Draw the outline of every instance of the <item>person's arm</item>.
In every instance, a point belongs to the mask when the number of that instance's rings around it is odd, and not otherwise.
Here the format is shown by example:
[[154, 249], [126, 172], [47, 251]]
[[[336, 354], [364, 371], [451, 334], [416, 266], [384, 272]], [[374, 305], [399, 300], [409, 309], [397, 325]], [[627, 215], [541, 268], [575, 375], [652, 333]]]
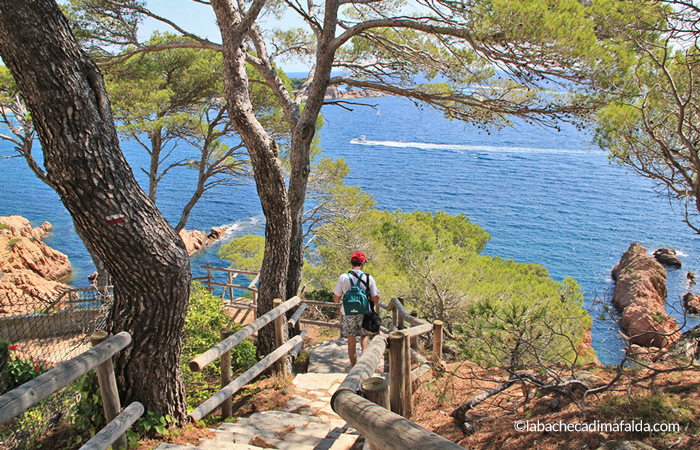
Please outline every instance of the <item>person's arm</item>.
[[342, 298], [338, 295], [333, 294], [335, 295], [333, 295], [333, 300], [335, 303], [339, 303], [341, 299]]
[[380, 296], [381, 295], [377, 295], [373, 297], [371, 297], [371, 299], [374, 303], [375, 305], [379, 302]]

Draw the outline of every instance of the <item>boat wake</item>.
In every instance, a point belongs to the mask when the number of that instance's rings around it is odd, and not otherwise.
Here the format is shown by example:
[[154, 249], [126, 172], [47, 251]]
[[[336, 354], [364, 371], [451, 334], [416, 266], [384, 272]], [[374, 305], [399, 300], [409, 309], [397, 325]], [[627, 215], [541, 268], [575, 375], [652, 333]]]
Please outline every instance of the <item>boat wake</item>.
[[429, 150], [441, 150], [452, 151], [460, 153], [487, 152], [514, 153], [585, 153], [588, 151], [582, 150], [575, 150], [560, 148], [540, 148], [522, 147], [500, 146], [476, 145], [442, 144], [415, 142], [391, 141], [383, 141], [367, 140], [364, 135], [359, 138], [350, 139], [351, 144], [392, 147], [397, 148], [413, 148]]

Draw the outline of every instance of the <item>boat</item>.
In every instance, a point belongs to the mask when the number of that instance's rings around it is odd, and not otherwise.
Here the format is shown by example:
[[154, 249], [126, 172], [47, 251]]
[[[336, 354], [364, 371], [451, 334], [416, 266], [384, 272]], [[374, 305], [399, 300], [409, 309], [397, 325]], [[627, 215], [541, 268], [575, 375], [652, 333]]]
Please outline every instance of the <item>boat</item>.
[[360, 138], [355, 138], [351, 139], [350, 143], [353, 144], [365, 144], [367, 143], [365, 135], [361, 135]]

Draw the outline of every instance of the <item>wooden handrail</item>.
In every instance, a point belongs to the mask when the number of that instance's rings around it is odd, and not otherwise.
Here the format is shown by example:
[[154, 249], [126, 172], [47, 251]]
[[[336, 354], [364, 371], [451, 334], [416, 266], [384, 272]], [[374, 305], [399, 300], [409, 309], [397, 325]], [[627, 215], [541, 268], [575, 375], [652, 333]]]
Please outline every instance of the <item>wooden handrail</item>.
[[315, 306], [328, 307], [339, 308], [342, 306], [341, 303], [317, 301], [309, 300], [304, 300], [305, 303], [309, 305]]
[[271, 310], [251, 323], [218, 344], [198, 356], [189, 363], [189, 366], [192, 371], [199, 371], [204, 367], [218, 358], [225, 352], [234, 347], [260, 329], [268, 324], [300, 303], [302, 301], [297, 295], [283, 303], [278, 307]]
[[410, 421], [348, 390], [338, 390], [331, 400], [332, 409], [351, 426], [372, 443], [383, 450], [403, 450], [410, 449], [433, 450], [464, 450], [462, 447], [434, 433], [429, 431]]
[[143, 415], [144, 409], [143, 405], [138, 402], [133, 402], [111, 421], [99, 432], [84, 445], [79, 450], [107, 450], [120, 436], [124, 435], [127, 430], [137, 419]]
[[300, 319], [307, 307], [307, 303], [302, 303], [298, 308], [291, 318], [287, 321], [289, 327], [294, 327]]
[[[258, 282], [260, 277], [260, 274], [258, 273], [248, 286], [248, 288], [255, 288], [255, 286]], [[256, 290], [257, 292], [257, 289]]]
[[403, 318], [404, 321], [410, 324], [415, 326], [420, 325], [427, 323], [427, 322], [411, 315], [408, 312], [398, 298], [393, 297], [391, 301], [393, 308], [391, 309], [396, 309]]
[[433, 324], [427, 323], [422, 323], [422, 324], [415, 326], [410, 327], [405, 329], [408, 333], [409, 337], [412, 338], [431, 332], [433, 329]]
[[94, 369], [131, 343], [131, 335], [126, 332], [121, 332], [98, 345], [73, 358], [58, 365], [51, 370], [16, 388], [0, 397], [0, 426], [74, 381], [86, 373]]
[[283, 345], [268, 355], [243, 374], [238, 377], [203, 403], [187, 416], [193, 421], [198, 421], [209, 414], [226, 400], [237, 392], [261, 373], [292, 349], [298, 344], [303, 341], [302, 335], [298, 335], [288, 341]]
[[308, 319], [300, 319], [299, 322], [303, 324], [319, 326], [335, 328], [342, 328], [342, 323], [338, 322], [331, 322], [319, 321]]
[[228, 268], [223, 268], [212, 266], [209, 264], [205, 265], [199, 267], [205, 269], [225, 272], [241, 274], [246, 275], [259, 275], [259, 272]]
[[350, 371], [348, 375], [343, 381], [336, 391], [347, 390], [355, 392], [359, 389], [362, 382], [373, 375], [383, 355], [387, 345], [387, 336], [383, 334], [378, 334], [372, 340], [365, 351], [362, 354], [355, 365]]

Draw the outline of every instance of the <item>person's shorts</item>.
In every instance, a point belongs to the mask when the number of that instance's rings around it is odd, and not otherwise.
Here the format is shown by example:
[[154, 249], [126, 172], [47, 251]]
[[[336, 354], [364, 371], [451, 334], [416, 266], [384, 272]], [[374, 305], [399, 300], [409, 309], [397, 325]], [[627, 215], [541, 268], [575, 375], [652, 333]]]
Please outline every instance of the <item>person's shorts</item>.
[[343, 318], [341, 332], [341, 336], [344, 337], [361, 336], [368, 335], [369, 331], [365, 330], [362, 326], [364, 316], [362, 313], [357, 315], [343, 315]]

